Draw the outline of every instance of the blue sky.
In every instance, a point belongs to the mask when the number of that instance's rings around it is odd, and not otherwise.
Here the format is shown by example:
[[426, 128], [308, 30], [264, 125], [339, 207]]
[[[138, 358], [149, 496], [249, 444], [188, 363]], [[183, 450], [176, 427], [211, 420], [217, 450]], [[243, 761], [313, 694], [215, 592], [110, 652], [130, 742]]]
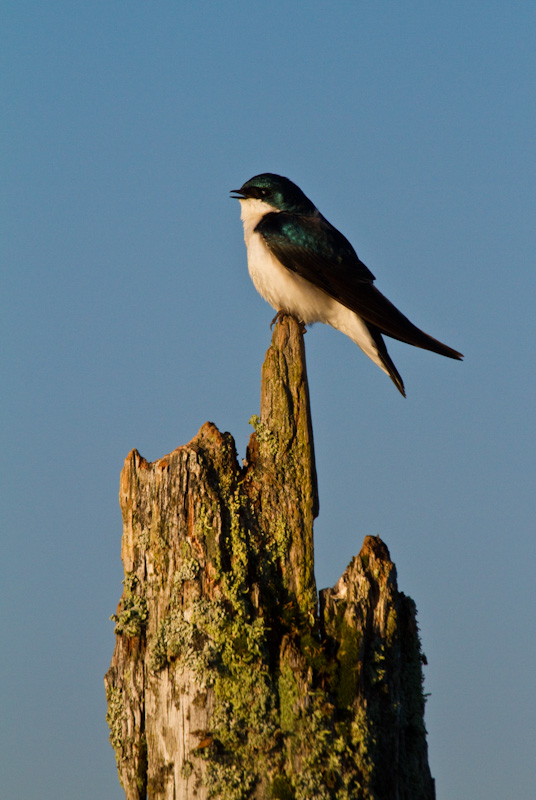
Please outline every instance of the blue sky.
[[207, 419], [232, 432], [243, 457], [252, 413], [258, 413], [261, 363], [270, 341], [271, 308], [256, 294], [248, 276], [238, 205], [227, 194], [254, 174], [271, 170], [291, 177], [349, 239], [377, 279], [377, 286], [420, 327], [465, 354], [463, 365], [389, 340], [389, 350], [406, 384], [408, 399], [345, 337], [321, 325], [308, 330], [306, 342], [321, 508], [315, 531], [318, 586], [333, 585], [369, 533], [382, 535], [398, 568], [399, 586], [416, 600], [425, 654], [430, 761], [439, 800], [527, 798], [534, 796], [535, 700], [534, 330], [536, 13], [533, 3], [324, 2], [77, 2], [5, 0], [1, 80], [4, 115], [2, 201], [2, 549], [2, 742], [0, 764], [4, 796], [14, 799], [122, 798], [106, 728], [103, 677], [114, 649], [112, 614], [121, 593], [119, 475], [124, 458], [133, 446], [151, 461], [190, 440]]

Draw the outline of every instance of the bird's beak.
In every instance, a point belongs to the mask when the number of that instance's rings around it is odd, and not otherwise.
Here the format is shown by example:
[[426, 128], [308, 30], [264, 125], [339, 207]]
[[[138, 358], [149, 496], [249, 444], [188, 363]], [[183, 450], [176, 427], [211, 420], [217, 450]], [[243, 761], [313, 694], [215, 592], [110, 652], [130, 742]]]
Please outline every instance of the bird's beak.
[[230, 194], [231, 199], [245, 199], [246, 197], [242, 190], [231, 190], [231, 196]]

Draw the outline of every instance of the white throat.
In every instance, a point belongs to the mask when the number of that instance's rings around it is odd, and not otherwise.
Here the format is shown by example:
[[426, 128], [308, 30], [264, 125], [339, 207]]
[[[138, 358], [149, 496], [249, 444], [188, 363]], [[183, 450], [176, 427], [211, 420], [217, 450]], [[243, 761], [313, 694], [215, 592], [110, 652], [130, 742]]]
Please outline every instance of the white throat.
[[244, 228], [244, 236], [247, 244], [249, 238], [254, 229], [264, 215], [268, 213], [278, 213], [278, 209], [275, 208], [268, 203], [260, 199], [254, 198], [239, 199], [241, 210], [241, 218]]

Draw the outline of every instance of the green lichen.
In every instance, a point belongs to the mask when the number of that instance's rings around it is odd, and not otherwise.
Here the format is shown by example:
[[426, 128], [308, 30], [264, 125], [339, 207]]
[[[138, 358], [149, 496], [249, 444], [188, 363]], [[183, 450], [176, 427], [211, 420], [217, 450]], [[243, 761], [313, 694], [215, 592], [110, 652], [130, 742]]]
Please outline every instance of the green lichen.
[[324, 691], [318, 689], [310, 694], [306, 709], [297, 716], [294, 722], [292, 753], [293, 760], [300, 765], [300, 769], [293, 772], [289, 780], [295, 800], [324, 800], [328, 798], [335, 800], [351, 800], [370, 797], [364, 792], [366, 778], [361, 761], [357, 758], [360, 742], [354, 742], [349, 734], [348, 725], [337, 720], [336, 712]]
[[157, 517], [151, 525], [149, 531], [149, 545], [156, 574], [163, 580], [169, 566], [169, 531], [167, 526], [163, 519]]
[[[195, 665], [199, 659], [197, 648], [194, 645], [195, 628], [184, 618], [184, 614], [178, 609], [172, 609], [160, 622], [156, 633], [150, 644], [149, 666], [154, 672], [179, 659], [182, 667]], [[199, 672], [203, 672], [205, 664]]]
[[123, 787], [123, 769], [127, 764], [127, 770], [135, 764], [136, 771], [134, 778], [141, 797], [145, 797], [146, 789], [147, 761], [147, 746], [145, 733], [135, 738], [131, 736], [125, 736], [127, 716], [124, 697], [122, 691], [119, 687], [111, 686], [107, 688], [107, 708], [106, 719], [109, 729], [109, 738], [114, 750], [120, 783]]
[[179, 674], [188, 668], [192, 671], [200, 688], [205, 688], [211, 685], [213, 681], [210, 669], [211, 663], [216, 656], [217, 649], [210, 637], [206, 635], [202, 621], [203, 613], [198, 610], [208, 601], [202, 600], [196, 600], [193, 605], [191, 614], [188, 619], [180, 608], [173, 605], [161, 621], [149, 647], [149, 665], [151, 670], [156, 672], [173, 663]]
[[196, 603], [189, 623], [190, 631], [183, 638], [182, 650], [177, 657], [177, 669], [188, 660], [194, 671], [198, 670], [198, 683], [212, 688], [214, 706], [210, 722], [210, 728], [215, 746], [196, 754], [207, 761], [204, 781], [210, 796], [228, 800], [246, 800], [256, 782], [260, 767], [277, 727], [277, 717], [275, 695], [270, 674], [266, 664], [266, 639], [267, 633], [263, 619], [246, 613], [244, 599], [241, 613], [232, 613], [229, 601], [200, 599]]
[[281, 667], [278, 679], [278, 688], [280, 715], [280, 723], [282, 732], [289, 732], [294, 729], [298, 712], [298, 705], [299, 695], [297, 679], [296, 675], [288, 663], [284, 662]]
[[388, 663], [386, 645], [381, 641], [377, 641], [373, 644], [371, 656], [369, 657], [368, 668], [368, 677], [372, 686], [376, 685], [383, 684], [386, 678]]
[[[150, 797], [162, 796], [166, 790], [170, 779], [173, 773], [173, 762], [163, 762], [158, 765], [149, 779], [147, 787], [148, 791]], [[145, 797], [145, 793], [141, 796]]]
[[249, 590], [247, 581], [249, 562], [248, 532], [246, 526], [242, 524], [241, 513], [244, 506], [244, 499], [238, 486], [233, 492], [228, 488], [226, 492], [227, 507], [229, 515], [229, 523], [224, 542], [230, 562], [230, 569], [222, 571], [221, 578], [223, 592], [237, 611], [243, 610], [245, 598]]
[[249, 423], [254, 428], [258, 443], [268, 450], [269, 454], [273, 457], [278, 454], [280, 447], [278, 440], [274, 433], [261, 421], [259, 415], [254, 415], [250, 418]]
[[395, 641], [397, 635], [399, 623], [398, 616], [393, 605], [389, 611], [386, 628], [386, 639], [388, 647], [392, 647]]
[[140, 584], [137, 578], [133, 573], [128, 573], [123, 582], [124, 588], [121, 603], [121, 608], [118, 614], [111, 615], [110, 619], [116, 623], [115, 632], [118, 635], [123, 635], [131, 638], [141, 636], [145, 631], [148, 617], [147, 602], [145, 597], [141, 592]]
[[118, 766], [123, 753], [123, 744], [122, 740], [123, 732], [123, 725], [126, 720], [126, 714], [121, 690], [116, 687], [110, 687], [107, 692], [107, 706], [106, 721], [110, 730], [109, 737], [110, 741], [115, 753]]
[[186, 759], [181, 766], [181, 776], [186, 779], [190, 778], [193, 773], [194, 769], [192, 762]]
[[373, 772], [373, 763], [372, 753], [376, 745], [376, 742], [372, 728], [369, 714], [364, 706], [357, 706], [353, 713], [350, 725], [349, 738], [355, 757], [357, 765], [358, 764], [364, 780], [368, 781], [371, 777]]
[[284, 559], [288, 554], [291, 542], [291, 533], [286, 518], [282, 515], [278, 515], [271, 526], [271, 531], [275, 548], [275, 554], [280, 559]]
[[197, 537], [204, 541], [206, 536], [212, 533], [213, 529], [213, 524], [214, 518], [217, 513], [217, 506], [214, 504], [210, 507], [204, 503], [200, 503], [196, 509], [196, 513], [194, 527], [194, 531]]
[[[219, 575], [221, 570], [221, 553], [218, 538], [218, 533], [220, 526], [220, 521], [221, 511], [218, 503], [215, 499], [210, 501], [205, 498], [199, 501], [196, 507], [194, 526], [194, 534], [196, 538], [203, 542], [207, 560], [211, 562], [215, 568], [217, 575]], [[191, 548], [188, 543], [188, 547], [191, 555]], [[183, 548], [187, 543], [182, 544]]]
[[199, 573], [200, 569], [200, 565], [198, 560], [194, 558], [188, 558], [183, 561], [180, 568], [175, 573], [173, 579], [174, 589], [177, 591], [181, 589], [183, 583], [187, 581], [191, 581], [195, 580]]
[[287, 775], [275, 775], [270, 788], [271, 796], [274, 800], [295, 800], [296, 796], [290, 780]]
[[262, 663], [243, 662], [240, 653], [234, 653], [232, 645], [224, 649], [222, 664], [214, 686], [215, 708], [210, 722], [219, 747], [211, 758], [207, 784], [210, 795], [225, 800], [241, 800], [247, 798], [259, 775], [263, 773], [262, 765], [267, 763], [267, 749], [273, 741], [277, 725], [277, 717], [274, 705], [275, 699], [270, 675]]
[[355, 625], [350, 625], [343, 619], [338, 628], [339, 648], [337, 653], [338, 669], [338, 677], [336, 694], [338, 708], [345, 709], [351, 706], [357, 695], [357, 690], [360, 668], [360, 661], [359, 657], [362, 635]]
[[[137, 541], [140, 548], [143, 554], [147, 551], [150, 543], [150, 533], [149, 529], [141, 529], [137, 534]], [[133, 521], [133, 529], [134, 527], [134, 519]]]

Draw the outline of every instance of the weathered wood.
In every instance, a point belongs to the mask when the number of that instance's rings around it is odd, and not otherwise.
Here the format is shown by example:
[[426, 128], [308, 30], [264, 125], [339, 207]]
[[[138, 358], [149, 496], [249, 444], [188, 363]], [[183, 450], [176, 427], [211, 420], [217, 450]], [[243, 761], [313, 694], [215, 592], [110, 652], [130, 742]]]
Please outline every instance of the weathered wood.
[[320, 615], [314, 577], [313, 520], [319, 509], [303, 339], [298, 323], [287, 317], [277, 323], [263, 368], [260, 418], [256, 416], [244, 466], [238, 464], [233, 437], [207, 422], [192, 441], [150, 465], [135, 450], [128, 455], [121, 476], [120, 500], [124, 523], [122, 555], [125, 572], [124, 590], [116, 615], [116, 646], [106, 683], [109, 730], [127, 800], [245, 799], [250, 798], [401, 800], [433, 800], [434, 788], [427, 761], [421, 655], [413, 602], [396, 589], [396, 570], [382, 541], [369, 537], [336, 586], [320, 593]]

